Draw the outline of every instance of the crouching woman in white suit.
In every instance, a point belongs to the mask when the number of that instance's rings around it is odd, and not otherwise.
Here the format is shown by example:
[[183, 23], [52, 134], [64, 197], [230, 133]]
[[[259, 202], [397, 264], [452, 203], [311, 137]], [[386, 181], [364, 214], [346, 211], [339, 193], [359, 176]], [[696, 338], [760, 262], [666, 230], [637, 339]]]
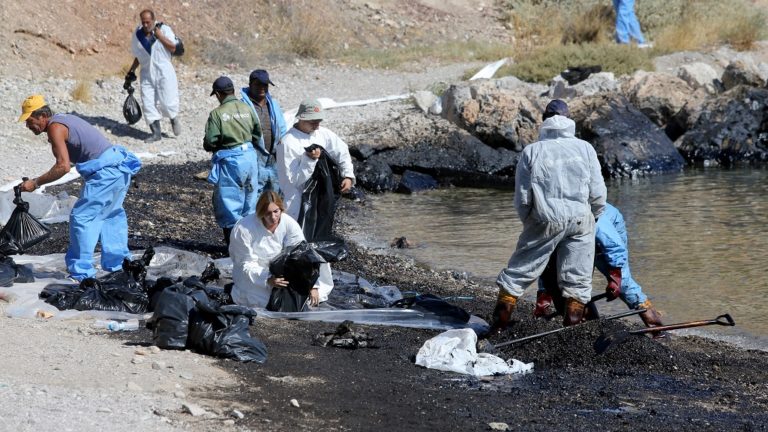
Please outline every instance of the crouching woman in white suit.
[[[233, 264], [233, 281], [232, 298], [236, 304], [251, 307], [266, 308], [273, 287], [286, 287], [289, 280], [269, 274], [269, 263], [280, 254], [284, 248], [296, 245], [305, 240], [301, 227], [292, 217], [284, 213], [285, 209], [284, 203], [278, 194], [272, 190], [266, 190], [259, 198], [256, 205], [256, 213], [242, 218], [234, 227], [231, 233], [229, 251]], [[309, 297], [311, 307], [327, 300], [333, 286], [330, 264], [321, 264], [319, 277]]]

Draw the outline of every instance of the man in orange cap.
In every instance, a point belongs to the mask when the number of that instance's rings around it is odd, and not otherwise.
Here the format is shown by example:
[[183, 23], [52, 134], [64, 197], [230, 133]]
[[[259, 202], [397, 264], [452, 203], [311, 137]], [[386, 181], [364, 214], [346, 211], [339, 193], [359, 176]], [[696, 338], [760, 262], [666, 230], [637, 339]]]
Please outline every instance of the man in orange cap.
[[73, 163], [84, 180], [81, 196], [73, 208], [70, 218], [70, 242], [64, 259], [71, 278], [78, 281], [95, 275], [96, 271], [93, 264], [93, 254], [97, 242], [101, 240], [101, 268], [107, 271], [116, 271], [122, 268], [123, 259], [130, 256], [127, 244], [127, 218], [122, 206], [132, 176], [138, 172], [141, 166], [140, 161], [123, 147], [111, 143], [94, 127], [79, 117], [71, 114], [53, 114], [42, 95], [33, 95], [24, 100], [19, 121], [24, 123], [35, 135], [46, 134], [56, 161], [51, 169], [36, 178], [22, 182], [20, 189], [24, 192], [31, 192], [42, 185], [55, 181], [69, 172]]

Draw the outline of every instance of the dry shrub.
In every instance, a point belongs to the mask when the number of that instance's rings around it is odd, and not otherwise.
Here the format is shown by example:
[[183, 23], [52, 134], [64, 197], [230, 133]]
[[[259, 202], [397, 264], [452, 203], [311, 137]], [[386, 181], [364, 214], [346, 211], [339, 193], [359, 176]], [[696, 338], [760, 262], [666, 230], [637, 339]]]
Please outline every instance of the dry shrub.
[[609, 41], [614, 30], [615, 16], [612, 6], [600, 4], [592, 7], [580, 14], [567, 25], [563, 32], [562, 41], [563, 44], [574, 43], [578, 44], [583, 43], [600, 43]]
[[88, 103], [92, 102], [91, 86], [89, 80], [78, 80], [71, 94], [73, 99], [84, 103]]
[[338, 50], [340, 43], [337, 30], [343, 25], [333, 13], [328, 8], [310, 0], [299, 0], [287, 1], [283, 0], [268, 7], [268, 14], [276, 28], [272, 28], [276, 35], [277, 40], [286, 52], [292, 53], [303, 57], [322, 58]]

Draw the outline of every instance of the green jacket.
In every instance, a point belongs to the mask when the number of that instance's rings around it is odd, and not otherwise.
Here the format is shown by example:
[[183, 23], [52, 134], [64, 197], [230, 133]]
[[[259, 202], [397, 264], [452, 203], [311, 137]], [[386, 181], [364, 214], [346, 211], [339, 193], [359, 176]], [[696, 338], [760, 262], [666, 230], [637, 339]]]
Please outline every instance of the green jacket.
[[254, 117], [253, 110], [243, 102], [238, 100], [233, 94], [223, 100], [220, 105], [211, 112], [207, 121], [203, 146], [206, 151], [212, 152], [237, 146], [247, 142], [258, 143], [262, 133], [258, 119]]

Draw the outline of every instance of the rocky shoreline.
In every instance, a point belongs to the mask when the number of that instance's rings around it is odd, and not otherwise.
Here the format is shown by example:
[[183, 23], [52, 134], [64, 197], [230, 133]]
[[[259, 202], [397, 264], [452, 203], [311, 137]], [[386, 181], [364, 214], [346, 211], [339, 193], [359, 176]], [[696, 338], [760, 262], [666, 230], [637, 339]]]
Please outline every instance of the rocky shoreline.
[[[768, 419], [768, 358], [763, 351], [746, 350], [698, 337], [673, 337], [660, 341], [637, 336], [607, 354], [595, 355], [591, 344], [601, 333], [639, 327], [636, 321], [593, 322], [531, 343], [500, 350], [499, 355], [535, 362], [534, 372], [525, 376], [473, 378], [421, 368], [413, 364], [413, 357], [425, 340], [437, 334], [433, 331], [380, 326], [359, 326], [372, 336], [376, 348], [350, 350], [318, 347], [311, 342], [318, 333], [334, 331], [336, 324], [257, 319], [251, 332], [267, 344], [269, 358], [264, 365], [216, 361], [217, 366], [227, 372], [236, 384], [221, 386], [200, 386], [186, 392], [186, 401], [202, 408], [208, 415], [194, 417], [178, 408], [161, 411], [169, 424], [191, 430], [211, 430], [229, 426], [241, 430], [434, 430], [442, 427], [463, 430], [488, 430], [491, 423], [504, 423], [512, 430], [584, 430], [597, 427], [613, 430], [765, 430]], [[224, 252], [219, 233], [209, 212], [188, 203], [208, 202], [210, 187], [192, 177], [206, 162], [177, 165], [147, 165], [125, 203], [132, 229], [130, 242], [132, 250], [162, 243], [219, 256]], [[350, 257], [333, 268], [359, 275], [374, 283], [398, 286], [402, 290], [448, 296], [470, 296], [473, 300], [456, 303], [471, 312], [487, 319], [496, 295], [495, 288], [445, 271], [439, 272], [419, 266], [402, 256], [374, 254], [355, 244], [350, 244]], [[531, 304], [524, 304], [515, 314], [516, 325], [507, 333], [491, 340], [493, 344], [559, 327], [559, 323], [531, 319]], [[364, 212], [365, 201], [342, 200], [337, 227], [342, 236], [354, 230], [355, 220]], [[55, 231], [54, 237], [33, 253], [61, 252], [65, 247], [66, 227]], [[131, 345], [151, 345], [151, 334], [145, 330], [136, 333], [113, 335]], [[231, 420], [227, 413], [235, 406], [245, 417]], [[170, 176], [179, 179], [172, 184], [161, 180]], [[77, 184], [56, 187], [74, 191]]]

